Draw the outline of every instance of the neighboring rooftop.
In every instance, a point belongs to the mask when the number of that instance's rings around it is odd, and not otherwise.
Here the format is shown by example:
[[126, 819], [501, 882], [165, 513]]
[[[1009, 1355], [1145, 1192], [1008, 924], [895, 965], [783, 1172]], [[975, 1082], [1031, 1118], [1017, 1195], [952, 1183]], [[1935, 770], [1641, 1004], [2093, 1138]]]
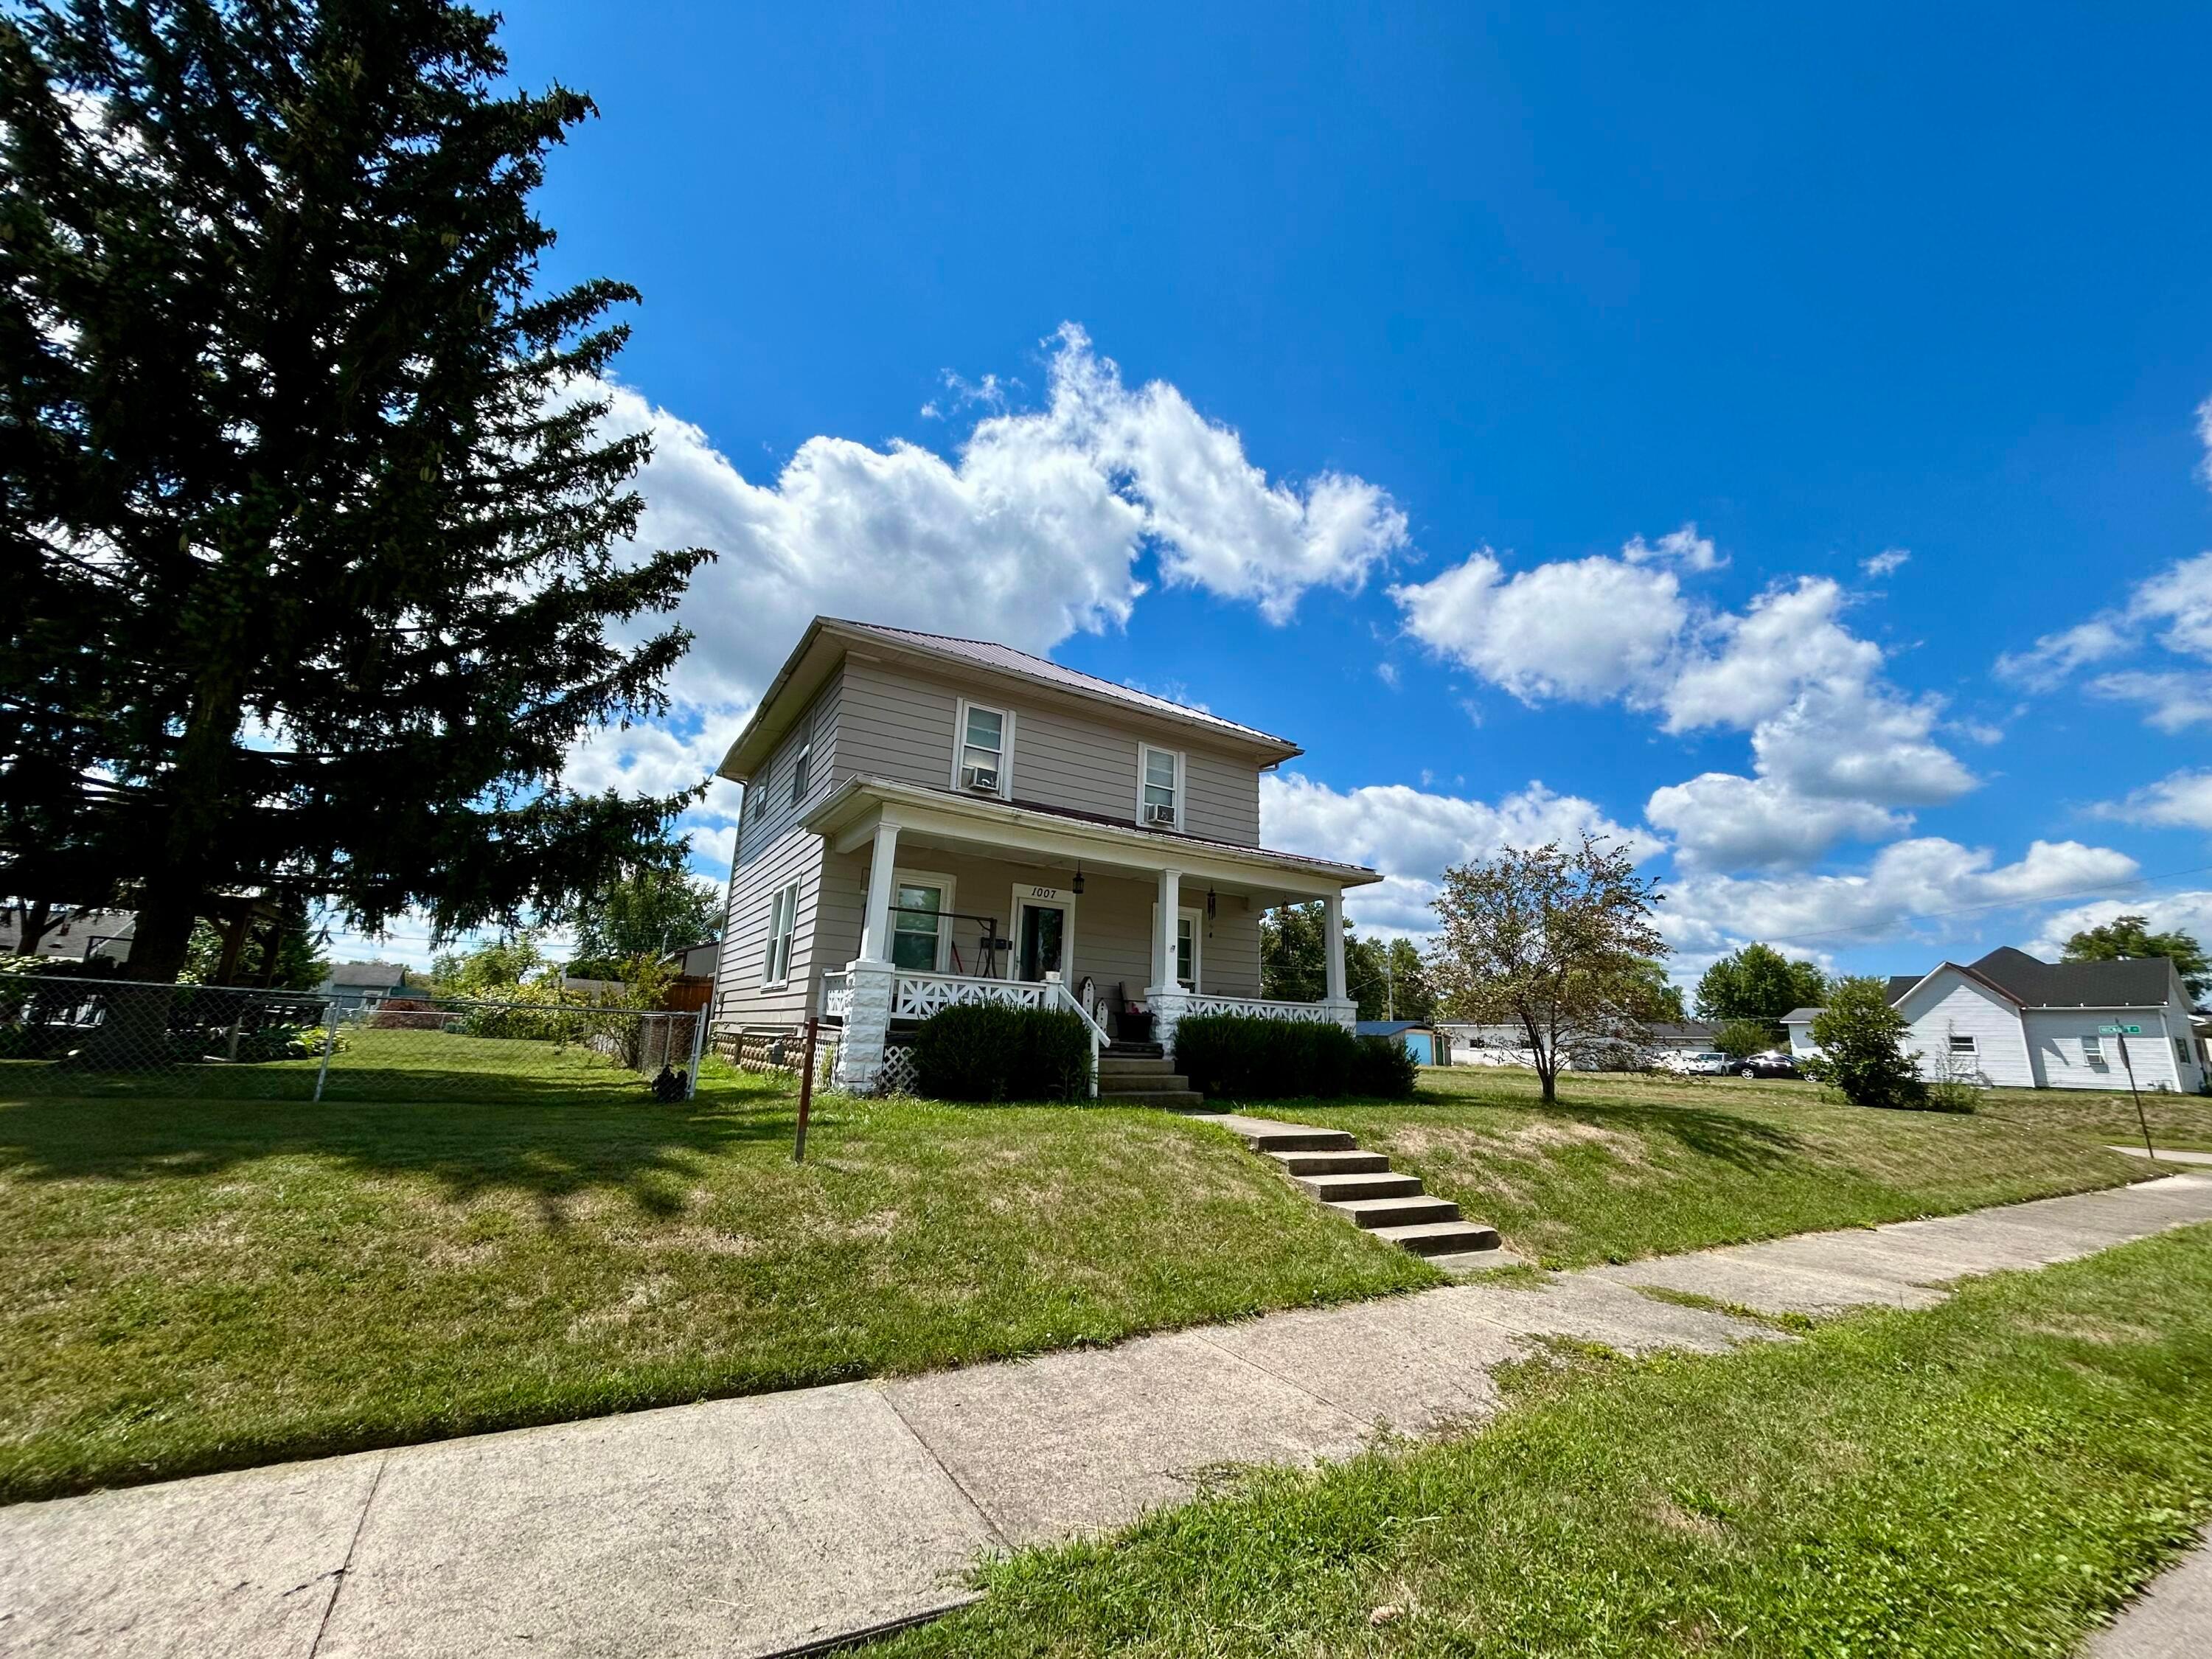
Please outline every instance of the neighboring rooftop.
[[358, 985], [388, 986], [403, 981], [408, 971], [404, 964], [380, 962], [356, 962], [336, 963], [330, 970], [327, 981], [334, 986]]
[[[2153, 957], [2106, 961], [2046, 963], [2012, 946], [2000, 947], [1971, 963], [1942, 963], [1936, 966], [1955, 968], [2027, 1007], [2154, 1007], [2166, 1004], [2171, 986], [2172, 966], [2166, 958]], [[1923, 975], [1890, 975], [1885, 982], [1887, 999], [1893, 1005], [1929, 976]], [[1783, 1016], [1784, 1024], [1808, 1022], [1820, 1009], [1804, 1006]]]

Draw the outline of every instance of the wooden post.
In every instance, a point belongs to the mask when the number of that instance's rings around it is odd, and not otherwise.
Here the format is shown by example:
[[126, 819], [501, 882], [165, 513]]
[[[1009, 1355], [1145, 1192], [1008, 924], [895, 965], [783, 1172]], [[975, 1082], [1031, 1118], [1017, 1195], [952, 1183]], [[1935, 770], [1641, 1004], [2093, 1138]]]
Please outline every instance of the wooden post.
[[2142, 1106], [2128, 1048], [2125, 1032], [2118, 1032], [2116, 1036], [2124, 1065], [2129, 1079], [2132, 1099], [2136, 1109], [2144, 1139], [2147, 1157], [2152, 1161], [2157, 1161], [2152, 1137]]
[[815, 1072], [817, 1030], [817, 1018], [811, 1013], [805, 1021], [794, 1158], [794, 1163], [802, 1163], [804, 1159]]

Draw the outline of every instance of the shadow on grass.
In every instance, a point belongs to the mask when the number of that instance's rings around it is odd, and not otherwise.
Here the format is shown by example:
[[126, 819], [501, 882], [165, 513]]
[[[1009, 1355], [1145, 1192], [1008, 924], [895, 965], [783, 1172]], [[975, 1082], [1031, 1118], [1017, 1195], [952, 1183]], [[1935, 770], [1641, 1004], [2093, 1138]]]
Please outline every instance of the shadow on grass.
[[[682, 1212], [695, 1180], [712, 1162], [750, 1147], [790, 1145], [796, 1098], [784, 1089], [752, 1081], [703, 1087], [695, 1101], [665, 1104], [634, 1091], [618, 1102], [564, 1091], [423, 1102], [44, 1097], [0, 1103], [0, 1172], [17, 1180], [125, 1182], [215, 1179], [265, 1159], [300, 1156], [362, 1176], [428, 1176], [454, 1203], [504, 1192], [533, 1198], [550, 1227], [565, 1226], [568, 1203], [594, 1191], [625, 1191], [647, 1212], [663, 1217]], [[456, 1081], [481, 1096], [484, 1078], [467, 1073]], [[836, 1120], [826, 1111], [816, 1118], [826, 1128]]]

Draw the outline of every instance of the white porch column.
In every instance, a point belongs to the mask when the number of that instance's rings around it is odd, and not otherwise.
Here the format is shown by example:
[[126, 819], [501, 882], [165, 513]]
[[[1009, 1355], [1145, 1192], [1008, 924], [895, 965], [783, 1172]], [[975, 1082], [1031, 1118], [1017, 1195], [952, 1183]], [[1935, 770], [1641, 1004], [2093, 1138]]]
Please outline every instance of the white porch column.
[[1159, 872], [1152, 945], [1152, 985], [1155, 989], [1175, 987], [1176, 947], [1180, 908], [1180, 870], [1169, 867]]
[[1159, 872], [1154, 925], [1152, 983], [1146, 990], [1146, 1005], [1152, 1016], [1152, 1038], [1170, 1057], [1173, 1054], [1176, 1031], [1187, 1007], [1187, 995], [1176, 977], [1176, 950], [1180, 907], [1180, 870], [1169, 868]]
[[890, 912], [900, 824], [886, 817], [879, 821], [874, 833], [860, 958], [869, 962], [885, 963], [890, 960], [891, 927]]
[[1325, 902], [1325, 923], [1326, 1000], [1334, 1004], [1347, 1000], [1342, 896], [1340, 890], [1329, 892]]

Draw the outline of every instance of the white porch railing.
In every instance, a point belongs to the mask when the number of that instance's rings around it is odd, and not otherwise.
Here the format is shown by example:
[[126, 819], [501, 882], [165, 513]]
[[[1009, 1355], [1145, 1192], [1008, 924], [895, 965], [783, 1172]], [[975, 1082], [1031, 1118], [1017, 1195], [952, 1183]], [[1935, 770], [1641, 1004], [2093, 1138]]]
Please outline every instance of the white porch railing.
[[842, 969], [824, 973], [822, 979], [822, 1012], [824, 1018], [844, 1022], [850, 1015], [853, 994], [850, 973]]
[[900, 973], [895, 977], [891, 1006], [893, 1018], [925, 1018], [949, 1006], [973, 1004], [992, 1004], [1027, 1008], [1061, 1007], [1075, 1012], [1085, 1026], [1092, 1047], [1088, 1090], [1094, 1098], [1097, 1091], [1100, 1054], [1109, 1040], [1104, 1030], [1064, 982], [1056, 978], [1042, 981], [1013, 981], [944, 974]]
[[1306, 1021], [1316, 1023], [1332, 1023], [1339, 1017], [1336, 1005], [1218, 995], [1185, 994], [1183, 1011], [1184, 1017], [1204, 1014], [1223, 1014]]

